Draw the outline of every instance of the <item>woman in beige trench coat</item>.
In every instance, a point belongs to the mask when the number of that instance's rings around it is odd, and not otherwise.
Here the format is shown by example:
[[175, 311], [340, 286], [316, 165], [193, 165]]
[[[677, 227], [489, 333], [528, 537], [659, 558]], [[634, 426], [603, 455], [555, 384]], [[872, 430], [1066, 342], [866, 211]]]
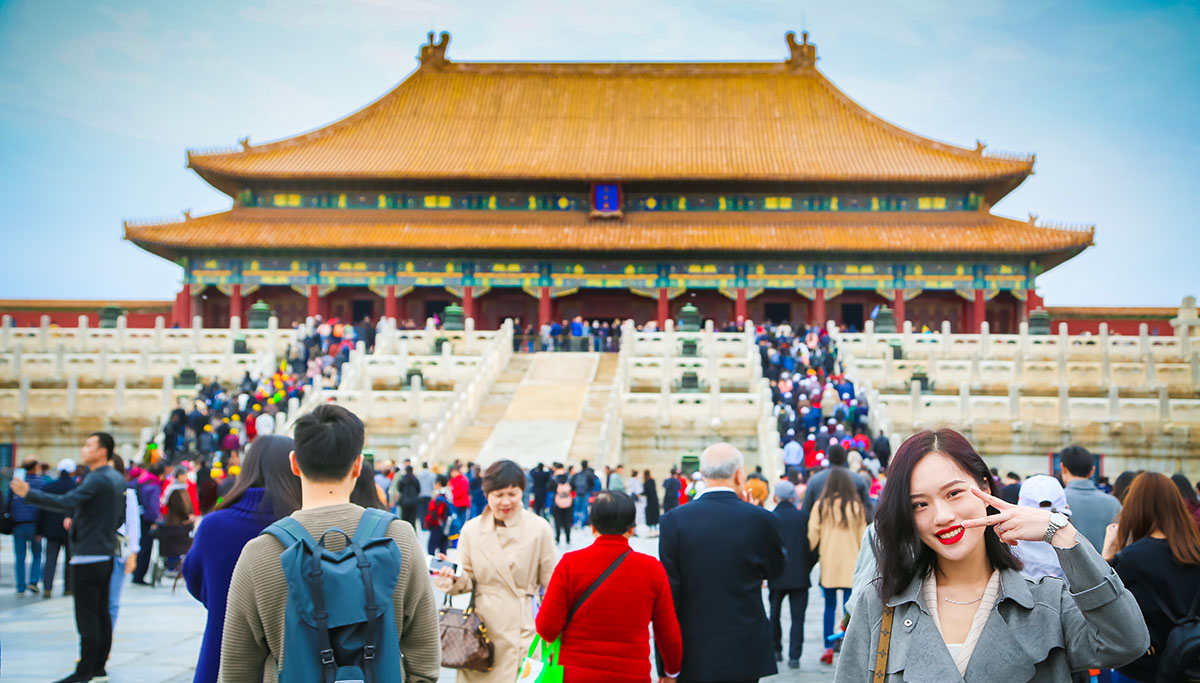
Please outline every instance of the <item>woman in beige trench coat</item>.
[[458, 683], [513, 683], [520, 663], [536, 633], [532, 600], [548, 585], [557, 560], [551, 527], [545, 520], [526, 509], [523, 504], [524, 472], [513, 461], [503, 460], [489, 466], [483, 475], [482, 487], [489, 503], [482, 514], [466, 523], [460, 533], [458, 548], [462, 574], [456, 577], [449, 568], [444, 568], [434, 582], [438, 589], [454, 595], [475, 591], [475, 608], [494, 646], [494, 667], [488, 672], [458, 670]]

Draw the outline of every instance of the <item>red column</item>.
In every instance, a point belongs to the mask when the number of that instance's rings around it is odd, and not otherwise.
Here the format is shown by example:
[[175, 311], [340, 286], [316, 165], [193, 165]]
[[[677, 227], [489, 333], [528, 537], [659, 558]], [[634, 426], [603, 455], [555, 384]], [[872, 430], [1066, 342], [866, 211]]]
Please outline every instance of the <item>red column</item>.
[[1030, 288], [1026, 290], [1026, 294], [1023, 321], [1029, 321], [1029, 314], [1040, 307], [1043, 307], [1043, 301], [1041, 297], [1037, 295], [1035, 289]]
[[659, 331], [664, 330], [666, 321], [669, 317], [669, 302], [667, 288], [661, 287], [658, 289], [657, 308], [657, 324]]
[[977, 334], [981, 332], [983, 322], [986, 321], [985, 304], [986, 301], [984, 289], [976, 289], [974, 293], [974, 297], [972, 309], [972, 330]]
[[739, 323], [743, 322], [747, 316], [747, 310], [746, 287], [739, 287], [736, 289], [735, 310], [735, 320]]
[[464, 286], [462, 296], [462, 305], [464, 316], [464, 320], [469, 318], [474, 319], [475, 317], [475, 309], [473, 293], [473, 286]]
[[308, 289], [307, 304], [307, 316], [315, 318], [319, 313], [319, 300], [318, 285], [309, 285]]
[[550, 289], [548, 286], [540, 287], [538, 312], [539, 320], [539, 328], [543, 325], [550, 324], [552, 315]]
[[822, 327], [826, 326], [827, 320], [826, 313], [825, 288], [816, 288], [814, 298], [812, 310], [813, 324]]
[[398, 311], [396, 289], [396, 285], [389, 285], [386, 287], [385, 304], [385, 309], [384, 316], [394, 320], [398, 318]]
[[894, 315], [897, 331], [903, 331], [903, 327], [905, 320], [905, 301], [903, 289], [895, 289], [894, 294]]
[[191, 309], [192, 297], [190, 284], [186, 283], [182, 285], [182, 289], [177, 302], [178, 311], [176, 323], [181, 327], [190, 327], [191, 323]]
[[241, 326], [245, 328], [245, 322], [242, 310], [242, 305], [241, 284], [232, 284], [230, 296], [230, 322], [232, 325], [232, 318], [237, 317]]

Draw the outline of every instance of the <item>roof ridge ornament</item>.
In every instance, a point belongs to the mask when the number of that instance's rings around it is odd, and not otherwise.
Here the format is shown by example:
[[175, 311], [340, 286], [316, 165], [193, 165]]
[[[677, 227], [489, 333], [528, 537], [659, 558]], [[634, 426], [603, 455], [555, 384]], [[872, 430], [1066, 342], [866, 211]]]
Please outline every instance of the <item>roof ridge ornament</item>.
[[817, 60], [816, 45], [808, 42], [808, 32], [803, 30], [801, 34], [802, 40], [801, 44], [796, 42], [795, 32], [789, 30], [785, 37], [790, 53], [787, 64], [794, 68], [814, 68]]
[[445, 54], [450, 38], [450, 34], [444, 31], [440, 34], [440, 38], [437, 43], [433, 42], [436, 34], [432, 31], [428, 33], [428, 43], [420, 46], [419, 60], [422, 67], [427, 66], [435, 67], [444, 65], [448, 63]]
[[249, 140], [249, 135], [244, 137], [240, 138], [236, 141], [240, 146], [242, 151], [249, 151], [252, 146]]
[[987, 144], [979, 139], [976, 139], [975, 144], [976, 144], [974, 152], [977, 154], [982, 156], [983, 152], [986, 150]]

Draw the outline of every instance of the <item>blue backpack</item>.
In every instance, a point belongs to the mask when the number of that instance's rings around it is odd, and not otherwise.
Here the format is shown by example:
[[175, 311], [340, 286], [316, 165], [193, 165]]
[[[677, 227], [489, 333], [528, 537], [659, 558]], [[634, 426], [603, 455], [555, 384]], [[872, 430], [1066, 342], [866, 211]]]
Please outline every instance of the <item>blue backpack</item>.
[[[284, 646], [285, 656], [281, 669], [277, 672], [280, 683], [402, 683], [400, 651], [393, 606], [393, 595], [401, 568], [401, 553], [394, 540], [386, 535], [386, 528], [397, 517], [379, 509], [366, 509], [352, 538], [340, 529], [330, 528], [317, 541], [292, 517], [280, 519], [261, 532], [273, 536], [286, 547], [280, 558], [288, 586], [285, 620]], [[347, 547], [336, 553], [325, 548], [325, 536], [338, 533], [347, 539]]]

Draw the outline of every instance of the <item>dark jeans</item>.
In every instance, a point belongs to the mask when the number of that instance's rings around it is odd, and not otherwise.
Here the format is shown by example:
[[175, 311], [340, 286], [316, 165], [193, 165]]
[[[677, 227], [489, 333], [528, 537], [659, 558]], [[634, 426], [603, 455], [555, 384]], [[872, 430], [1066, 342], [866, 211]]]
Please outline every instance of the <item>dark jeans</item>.
[[112, 639], [112, 628], [109, 605], [110, 579], [114, 564], [112, 560], [74, 565], [74, 606], [77, 629], [80, 637], [80, 659], [75, 672], [82, 675], [94, 675], [103, 670], [109, 655]]
[[552, 512], [555, 524], [555, 542], [557, 543], [562, 533], [565, 533], [567, 543], [569, 544], [572, 525], [573, 508], [570, 507], [562, 508], [555, 506]]
[[442, 526], [440, 525], [430, 529], [430, 535], [427, 546], [428, 555], [434, 556], [438, 553], [445, 553], [448, 547], [449, 540], [444, 531]]
[[72, 583], [73, 567], [69, 564], [72, 554], [70, 545], [65, 541], [61, 542], [55, 540], [47, 539], [43, 578], [45, 595], [51, 595], [60, 549], [65, 553], [65, 560], [63, 576], [63, 582], [64, 594], [72, 590]]
[[414, 530], [418, 527], [416, 525], [418, 504], [414, 503], [400, 506], [401, 512], [401, 519], [413, 526]]
[[420, 524], [420, 526], [416, 527], [416, 531], [420, 531], [425, 528], [425, 515], [430, 509], [430, 502], [433, 498], [422, 496], [416, 500], [416, 514]]
[[780, 589], [769, 591], [770, 613], [774, 649], [775, 653], [782, 653], [782, 632], [781, 619], [782, 607], [785, 596], [788, 600], [791, 620], [788, 655], [788, 660], [797, 660], [801, 658], [804, 638], [804, 623], [808, 600], [808, 589]]
[[149, 569], [154, 541], [156, 536], [151, 529], [153, 522], [141, 518], [141, 532], [140, 543], [136, 566], [132, 579], [136, 583], [144, 583], [146, 574]]

